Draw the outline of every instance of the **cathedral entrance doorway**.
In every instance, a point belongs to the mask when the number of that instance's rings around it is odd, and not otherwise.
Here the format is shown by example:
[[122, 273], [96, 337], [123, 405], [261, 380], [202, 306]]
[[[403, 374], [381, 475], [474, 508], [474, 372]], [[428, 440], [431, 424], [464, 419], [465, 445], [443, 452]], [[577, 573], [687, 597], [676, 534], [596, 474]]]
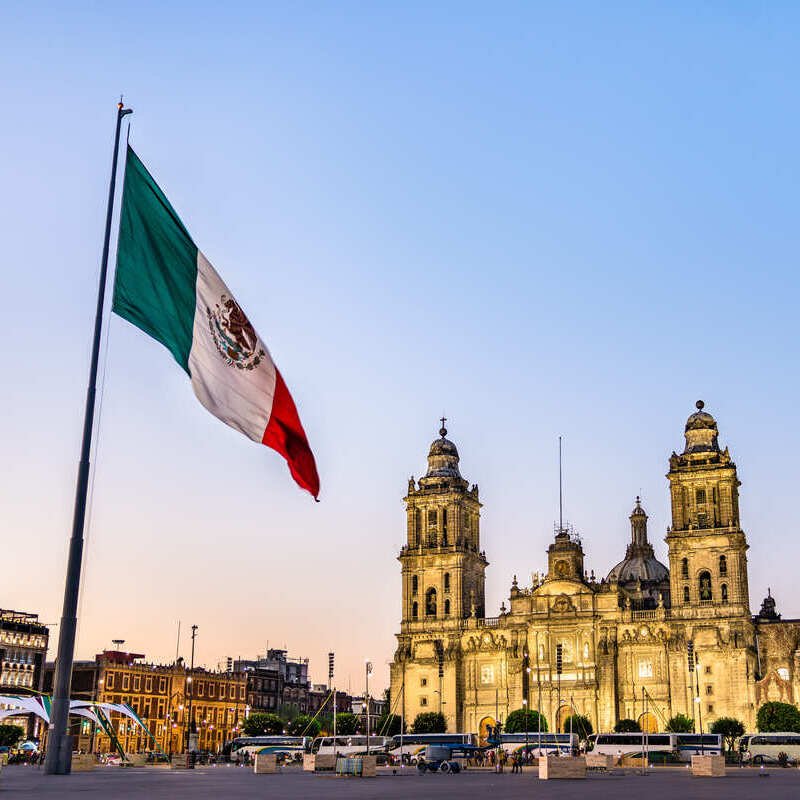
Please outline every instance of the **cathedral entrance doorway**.
[[658, 720], [655, 715], [647, 711], [639, 716], [638, 721], [642, 732], [651, 733], [655, 733], [659, 731], [659, 727]]
[[577, 713], [571, 705], [562, 705], [558, 710], [556, 717], [556, 732], [569, 732], [568, 729], [565, 725], [569, 717]]
[[484, 747], [488, 744], [489, 728], [494, 729], [497, 724], [496, 720], [491, 716], [487, 716], [482, 719], [479, 724], [479, 745]]

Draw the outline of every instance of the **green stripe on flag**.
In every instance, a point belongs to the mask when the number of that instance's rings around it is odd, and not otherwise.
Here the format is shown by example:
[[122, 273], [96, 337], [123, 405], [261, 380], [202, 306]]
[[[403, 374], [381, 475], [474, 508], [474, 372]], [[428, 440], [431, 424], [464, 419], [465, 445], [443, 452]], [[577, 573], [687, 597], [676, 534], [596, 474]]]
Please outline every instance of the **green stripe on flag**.
[[127, 150], [126, 168], [119, 236], [116, 274], [112, 310], [163, 344], [188, 373], [188, 361], [192, 343], [196, 303], [197, 249], [185, 227], [165, 196], [130, 146]]

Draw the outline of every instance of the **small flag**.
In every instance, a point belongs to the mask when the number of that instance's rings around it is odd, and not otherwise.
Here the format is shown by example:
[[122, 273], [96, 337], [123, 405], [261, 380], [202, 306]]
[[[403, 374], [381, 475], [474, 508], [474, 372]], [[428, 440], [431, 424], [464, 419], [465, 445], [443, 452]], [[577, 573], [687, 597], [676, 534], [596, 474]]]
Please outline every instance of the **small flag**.
[[132, 149], [128, 146], [112, 310], [164, 345], [189, 375], [197, 398], [208, 411], [247, 437], [271, 447], [285, 458], [296, 483], [317, 498], [320, 486], [315, 461], [292, 398], [268, 350], [222, 279], [196, 245], [168, 200]]

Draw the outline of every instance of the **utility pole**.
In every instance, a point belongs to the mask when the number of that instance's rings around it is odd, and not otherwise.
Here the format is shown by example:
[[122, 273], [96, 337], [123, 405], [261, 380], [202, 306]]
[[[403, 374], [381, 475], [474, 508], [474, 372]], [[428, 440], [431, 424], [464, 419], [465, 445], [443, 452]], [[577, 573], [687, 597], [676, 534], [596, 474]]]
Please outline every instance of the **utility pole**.
[[370, 716], [369, 693], [369, 677], [373, 668], [372, 661], [371, 663], [368, 659], [365, 664], [365, 705], [366, 725], [367, 747], [367, 755], [370, 755], [370, 744], [369, 740], [370, 732]]
[[195, 640], [197, 635], [198, 625], [191, 625], [191, 636], [192, 643], [191, 650], [191, 658], [190, 673], [187, 679], [188, 692], [187, 711], [186, 738], [186, 753], [190, 752], [191, 743], [191, 734], [195, 733], [195, 729], [193, 717], [193, 675], [195, 651]]

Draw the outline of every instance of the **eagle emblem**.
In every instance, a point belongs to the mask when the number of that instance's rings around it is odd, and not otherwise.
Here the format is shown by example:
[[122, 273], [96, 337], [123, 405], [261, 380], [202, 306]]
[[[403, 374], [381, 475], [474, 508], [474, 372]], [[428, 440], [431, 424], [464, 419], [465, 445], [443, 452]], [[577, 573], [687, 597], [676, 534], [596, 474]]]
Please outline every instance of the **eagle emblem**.
[[228, 365], [243, 370], [254, 370], [265, 357], [265, 352], [261, 347], [256, 332], [238, 303], [233, 298], [223, 294], [213, 309], [209, 306], [206, 307], [209, 329], [218, 352]]

